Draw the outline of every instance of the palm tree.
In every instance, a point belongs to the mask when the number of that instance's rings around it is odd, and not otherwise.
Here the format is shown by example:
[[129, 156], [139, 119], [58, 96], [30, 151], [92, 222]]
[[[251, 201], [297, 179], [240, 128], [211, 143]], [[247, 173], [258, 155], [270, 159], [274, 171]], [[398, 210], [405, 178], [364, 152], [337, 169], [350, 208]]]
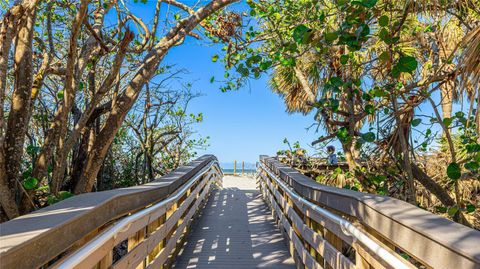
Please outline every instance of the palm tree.
[[468, 93], [469, 93], [472, 107], [474, 102], [473, 102], [476, 97], [477, 99], [476, 116], [475, 114], [477, 130], [477, 135], [479, 135], [478, 141], [480, 144], [480, 91], [479, 87], [480, 83], [480, 26], [473, 30], [469, 33], [464, 40], [465, 48], [462, 56], [461, 64], [463, 68], [464, 74], [464, 84], [463, 82], [464, 88], [469, 89]]
[[269, 83], [272, 90], [282, 96], [286, 106], [286, 110], [290, 113], [299, 112], [306, 114], [312, 110], [313, 106], [317, 99], [318, 90], [320, 83], [320, 69], [315, 54], [311, 53], [307, 53], [297, 58], [295, 66], [287, 66], [279, 65], [275, 67], [270, 77]]

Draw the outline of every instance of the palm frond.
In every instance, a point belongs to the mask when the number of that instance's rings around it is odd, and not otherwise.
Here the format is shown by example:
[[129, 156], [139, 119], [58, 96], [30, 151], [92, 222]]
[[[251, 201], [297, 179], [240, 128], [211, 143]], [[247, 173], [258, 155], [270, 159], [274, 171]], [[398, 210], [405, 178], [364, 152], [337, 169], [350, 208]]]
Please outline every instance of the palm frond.
[[[316, 62], [313, 58], [313, 55], [304, 55], [296, 60], [296, 66], [286, 66], [280, 65], [275, 67], [270, 77], [269, 83], [272, 90], [282, 96], [286, 105], [286, 110], [290, 113], [299, 112], [305, 114], [309, 113], [313, 107], [308, 102], [312, 94], [315, 98], [317, 95], [319, 84], [319, 71]], [[296, 73], [295, 68], [297, 68], [307, 80], [308, 85], [307, 89], [302, 84], [299, 77]]]
[[[462, 87], [465, 88], [469, 85], [477, 85], [472, 88], [478, 90], [478, 84], [480, 83], [480, 27], [478, 27], [469, 33], [465, 38], [463, 44], [464, 46], [464, 50], [462, 55], [460, 64], [463, 72]], [[468, 94], [474, 94], [473, 92]]]

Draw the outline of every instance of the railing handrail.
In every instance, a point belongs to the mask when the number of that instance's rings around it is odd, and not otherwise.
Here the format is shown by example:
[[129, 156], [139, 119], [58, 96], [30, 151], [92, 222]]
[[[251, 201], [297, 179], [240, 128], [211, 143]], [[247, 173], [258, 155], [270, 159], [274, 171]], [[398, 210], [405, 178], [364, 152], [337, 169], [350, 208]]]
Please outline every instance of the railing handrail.
[[412, 268], [399, 258], [391, 253], [385, 248], [373, 240], [365, 233], [356, 227], [350, 222], [333, 213], [314, 204], [300, 196], [274, 174], [262, 163], [260, 163], [260, 167], [262, 167], [264, 171], [282, 187], [282, 189], [299, 202], [315, 211], [319, 214], [342, 227], [342, 231], [346, 236], [351, 236], [366, 246], [369, 250], [377, 255], [385, 262], [396, 269], [408, 269]]
[[292, 168], [269, 156], [260, 156], [261, 162], [305, 199], [342, 213], [356, 218], [363, 225], [373, 230], [383, 237], [388, 239], [398, 247], [422, 262], [434, 268], [480, 268], [480, 249], [477, 244], [480, 240], [480, 232], [436, 215], [394, 198], [364, 193], [322, 185]]
[[127, 217], [121, 219], [121, 220], [110, 227], [99, 236], [85, 245], [83, 246], [72, 255], [60, 263], [56, 268], [63, 269], [75, 268], [77, 266], [92, 253], [96, 251], [110, 239], [114, 238], [120, 231], [127, 229], [130, 224], [139, 219], [150, 214], [183, 196], [187, 190], [201, 178], [214, 164], [218, 164], [218, 161], [212, 161], [206, 166], [178, 190], [174, 194], [163, 200], [149, 207], [139, 211]]
[[[0, 224], [0, 260], [5, 268], [33, 268], [45, 264], [66, 250], [79, 240], [83, 238], [96, 229], [120, 217], [158, 202], [166, 198], [177, 190], [201, 170], [212, 162], [218, 160], [212, 155], [205, 155], [154, 181], [144, 185], [101, 192], [83, 194], [65, 200], [53, 205], [7, 222]], [[34, 253], [34, 255], [25, 255], [25, 253]]]

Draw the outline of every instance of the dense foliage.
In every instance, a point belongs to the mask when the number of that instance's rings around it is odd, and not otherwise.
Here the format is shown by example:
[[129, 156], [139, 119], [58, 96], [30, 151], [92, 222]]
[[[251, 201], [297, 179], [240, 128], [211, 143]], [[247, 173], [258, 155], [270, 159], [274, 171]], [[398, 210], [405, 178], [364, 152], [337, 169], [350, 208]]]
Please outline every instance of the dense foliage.
[[[258, 78], [264, 73], [269, 74], [271, 89], [283, 96], [288, 112], [312, 113], [319, 128], [326, 134], [312, 143], [320, 148], [331, 140], [339, 141], [349, 169], [347, 176], [352, 182], [344, 187], [358, 186], [360, 190], [395, 196], [417, 205], [424, 189], [433, 200], [433, 204], [449, 211], [456, 221], [471, 225], [464, 215], [474, 213], [474, 208], [480, 206], [478, 196], [480, 153], [480, 95], [479, 86], [480, 64], [480, 5], [478, 1], [413, 1], [341, 0], [332, 1], [296, 0], [248, 0], [249, 15], [256, 19], [246, 29], [244, 35], [225, 47], [223, 61], [228, 70], [225, 77], [230, 77], [223, 90], [235, 89], [249, 78]], [[437, 170], [429, 169], [433, 159]]]
[[221, 10], [237, 0], [212, 0], [201, 6], [184, 4], [174, 0], [149, 2], [153, 7], [150, 14], [134, 14], [135, 6], [145, 5], [148, 1], [84, 0], [79, 1], [67, 0], [50, 1], [34, 0], [0, 0], [0, 189], [1, 219], [12, 218], [37, 208], [80, 193], [144, 183], [168, 172], [195, 156], [195, 151], [208, 145], [207, 139], [196, 134], [194, 127], [204, 119], [202, 115], [188, 113], [188, 103], [198, 95], [192, 90], [193, 86], [182, 80], [182, 71], [161, 63], [171, 48], [181, 45], [186, 38], [223, 40], [229, 32], [222, 32]]

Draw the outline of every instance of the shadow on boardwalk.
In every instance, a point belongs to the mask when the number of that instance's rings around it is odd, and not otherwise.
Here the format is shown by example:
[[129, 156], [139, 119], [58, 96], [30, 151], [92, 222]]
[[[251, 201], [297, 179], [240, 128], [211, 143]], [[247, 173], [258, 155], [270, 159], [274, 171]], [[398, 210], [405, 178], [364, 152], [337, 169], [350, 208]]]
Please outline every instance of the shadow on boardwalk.
[[176, 261], [174, 268], [224, 268], [229, 269], [246, 268], [294, 268], [294, 263], [288, 251], [286, 243], [279, 230], [275, 225], [269, 209], [261, 198], [261, 194], [255, 188], [255, 180], [250, 178], [226, 176], [224, 180], [224, 189], [214, 191], [200, 217], [194, 224], [185, 244]]

